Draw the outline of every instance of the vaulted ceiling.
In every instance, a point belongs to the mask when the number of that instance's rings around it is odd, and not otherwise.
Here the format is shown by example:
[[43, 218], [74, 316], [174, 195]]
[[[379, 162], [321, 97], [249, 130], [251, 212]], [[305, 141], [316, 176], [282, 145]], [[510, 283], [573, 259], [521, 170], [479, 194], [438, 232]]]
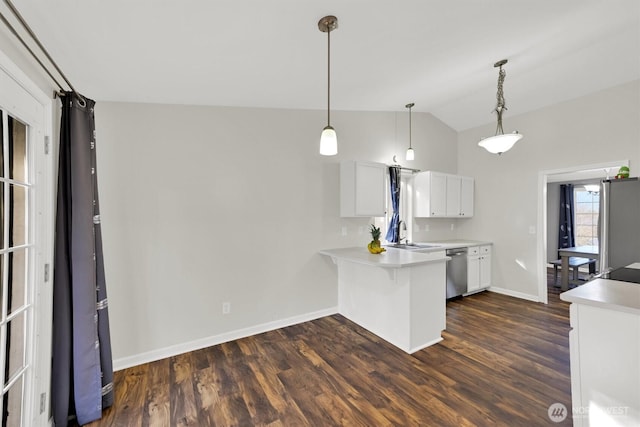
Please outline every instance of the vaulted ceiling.
[[497, 73], [492, 64], [500, 59], [509, 58], [504, 89], [508, 109], [505, 118], [640, 78], [640, 0], [321, 0], [82, 0], [12, 0], [75, 87], [84, 94], [99, 101], [115, 101], [304, 109], [326, 109], [327, 35], [318, 31], [318, 19], [331, 14], [338, 17], [340, 27], [331, 34], [332, 110], [403, 111], [406, 103], [415, 102], [414, 112], [430, 112], [458, 131], [494, 121]]

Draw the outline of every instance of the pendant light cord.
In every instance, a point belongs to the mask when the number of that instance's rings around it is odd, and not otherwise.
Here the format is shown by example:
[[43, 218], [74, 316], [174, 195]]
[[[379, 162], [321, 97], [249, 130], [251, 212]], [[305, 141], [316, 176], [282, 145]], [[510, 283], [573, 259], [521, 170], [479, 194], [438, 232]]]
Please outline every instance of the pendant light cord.
[[499, 72], [497, 92], [496, 99], [497, 97], [497, 104], [495, 110], [494, 110], [497, 114], [497, 122], [496, 135], [500, 135], [504, 134], [502, 123], [502, 119], [503, 111], [507, 109], [505, 103], [503, 91], [503, 85], [506, 75], [506, 71], [502, 69], [502, 67], [500, 64]]
[[330, 57], [331, 59], [330, 52], [330, 37], [331, 29], [328, 29], [327, 33], [328, 39], [328, 53], [327, 70], [328, 70], [327, 74], [328, 78], [327, 87], [327, 125], [330, 126]]
[[412, 124], [411, 112], [412, 104], [409, 108], [409, 135], [410, 147], [408, 148], [412, 149], [412, 134], [411, 136]]
[[412, 107], [416, 104], [412, 103], [411, 103], [404, 105], [406, 106], [404, 107], [409, 109], [409, 140], [410, 144], [409, 148], [412, 149], [412, 136], [411, 138], [412, 130]]

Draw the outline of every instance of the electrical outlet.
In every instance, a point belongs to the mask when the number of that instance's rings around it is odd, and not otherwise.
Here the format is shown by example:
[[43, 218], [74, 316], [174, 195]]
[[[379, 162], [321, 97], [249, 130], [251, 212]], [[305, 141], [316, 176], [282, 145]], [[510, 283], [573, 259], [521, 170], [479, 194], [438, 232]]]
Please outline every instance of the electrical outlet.
[[361, 235], [364, 233], [364, 228], [361, 226], [359, 226], [358, 229], [358, 234]]
[[231, 303], [229, 302], [224, 302], [222, 305], [222, 313], [225, 314], [229, 314], [231, 311]]
[[451, 231], [453, 231], [455, 227], [455, 226], [452, 222], [450, 226]]
[[341, 231], [342, 236], [347, 236], [347, 228], [346, 226], [342, 226]]
[[427, 224], [426, 223], [423, 227], [425, 232], [429, 231], [429, 225]]

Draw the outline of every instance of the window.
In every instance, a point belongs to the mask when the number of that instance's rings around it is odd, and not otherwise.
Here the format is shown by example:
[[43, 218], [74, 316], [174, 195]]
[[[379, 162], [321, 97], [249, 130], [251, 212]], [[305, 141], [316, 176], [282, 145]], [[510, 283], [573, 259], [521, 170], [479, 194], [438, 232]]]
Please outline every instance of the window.
[[599, 208], [599, 193], [588, 191], [582, 186], [576, 186], [574, 189], [575, 219], [574, 224], [575, 232], [576, 246], [591, 245], [598, 246], [598, 230]]
[[[412, 241], [413, 209], [412, 196], [413, 190], [412, 181], [413, 175], [410, 171], [403, 169], [400, 175], [400, 189], [399, 212], [401, 222], [400, 229], [400, 236], [403, 241]], [[386, 216], [383, 218], [376, 218], [375, 221], [376, 226], [380, 226], [383, 231], [382, 236], [386, 236], [391, 217], [393, 212], [389, 187], [389, 179], [387, 174], [386, 193]], [[382, 224], [378, 221], [384, 221]]]

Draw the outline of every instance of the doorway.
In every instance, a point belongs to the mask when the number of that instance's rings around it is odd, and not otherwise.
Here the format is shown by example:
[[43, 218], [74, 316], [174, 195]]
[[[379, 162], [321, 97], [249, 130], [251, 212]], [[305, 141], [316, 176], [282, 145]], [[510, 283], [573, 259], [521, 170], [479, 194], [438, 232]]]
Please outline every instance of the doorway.
[[555, 182], [596, 179], [604, 179], [608, 176], [614, 176], [620, 167], [629, 165], [629, 160], [620, 160], [588, 165], [582, 165], [553, 170], [540, 171], [538, 181], [538, 231], [537, 248], [538, 272], [537, 276], [538, 286], [538, 301], [547, 304], [548, 302], [547, 279], [547, 229], [548, 225], [547, 210], [547, 184]]

